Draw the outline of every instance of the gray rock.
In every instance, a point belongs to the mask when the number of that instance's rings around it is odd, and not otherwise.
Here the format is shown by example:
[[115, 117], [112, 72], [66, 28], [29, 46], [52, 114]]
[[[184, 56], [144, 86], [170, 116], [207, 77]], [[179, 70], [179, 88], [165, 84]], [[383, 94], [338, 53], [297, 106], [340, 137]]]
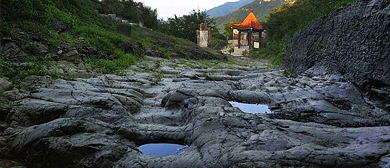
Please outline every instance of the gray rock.
[[271, 102], [271, 100], [270, 95], [264, 92], [257, 92], [242, 90], [243, 91], [238, 91], [230, 92], [231, 99], [234, 101], [249, 103], [266, 104], [272, 103]]
[[48, 53], [48, 49], [49, 50], [47, 46], [41, 43], [37, 43], [33, 44], [35, 45], [36, 52], [35, 50], [36, 53], [34, 54], [44, 54]]
[[13, 83], [9, 82], [3, 78], [0, 78], [0, 92], [6, 91], [10, 89], [11, 89], [12, 85], [12, 84]]
[[63, 22], [58, 22], [54, 24], [53, 23], [52, 27], [55, 31], [56, 30], [57, 33], [60, 33], [65, 31], [69, 28], [68, 25]]
[[78, 51], [75, 49], [68, 51], [62, 55], [64, 56], [62, 57], [70, 57], [74, 56], [79, 55]]
[[[195, 70], [199, 74], [211, 71], [217, 76], [234, 75], [245, 78], [238, 80], [209, 81], [202, 78], [197, 79], [175, 80], [171, 77], [163, 78], [157, 83], [153, 74], [141, 73], [131, 73], [127, 76], [104, 75], [89, 79], [58, 80], [34, 91], [26, 93], [10, 107], [12, 111], [8, 114], [11, 127], [6, 124], [0, 130], [0, 154], [9, 157], [15, 157], [26, 162], [30, 167], [94, 167], [99, 168], [114, 167], [118, 168], [159, 167], [169, 168], [214, 167], [219, 168], [230, 167], [234, 168], [273, 167], [383, 167], [388, 165], [390, 133], [389, 126], [381, 126], [380, 122], [376, 123], [376, 117], [385, 114], [374, 104], [370, 104], [354, 85], [339, 78], [333, 78], [332, 83], [330, 76], [309, 72], [295, 78], [283, 77], [282, 71], [270, 69], [262, 72], [250, 70], [237, 73], [224, 70]], [[186, 151], [178, 155], [159, 157], [143, 155], [137, 147], [149, 143], [175, 143], [188, 145]], [[274, 115], [244, 113], [239, 109], [230, 106], [230, 100], [251, 103], [271, 104]], [[314, 77], [325, 79], [313, 88], [305, 86], [299, 87], [295, 84], [315, 82]], [[167, 60], [159, 60], [169, 70], [179, 66]], [[278, 92], [267, 90], [264, 84], [271, 81]], [[75, 66], [71, 68], [82, 69], [83, 65]], [[182, 72], [173, 76], [188, 73]]]
[[26, 54], [25, 53], [16, 43], [17, 42], [8, 42], [6, 43], [1, 45], [1, 53], [3, 58], [10, 61], [12, 60], [16, 60], [23, 59], [23, 58]]
[[291, 69], [294, 75], [302, 73], [310, 68], [328, 72], [338, 72], [343, 75], [346, 79], [354, 83], [362, 89], [369, 89], [372, 87], [378, 88], [385, 87], [389, 88], [390, 84], [390, 57], [388, 56], [390, 52], [390, 32], [388, 19], [390, 19], [390, 7], [388, 1], [382, 0], [358, 0], [327, 15], [314, 20], [304, 29], [296, 33], [289, 41], [287, 45], [285, 61], [286, 68]]
[[164, 66], [160, 68], [161, 72], [163, 72], [165, 74], [180, 74], [181, 71], [175, 69], [167, 66]]
[[44, 88], [35, 91], [18, 103], [18, 104], [12, 111], [11, 121], [23, 126], [30, 126], [45, 123], [61, 117], [74, 117], [81, 118], [94, 116], [102, 120], [113, 120], [122, 116], [129, 116], [131, 119], [131, 113], [135, 113], [141, 108], [143, 96], [139, 89], [138, 89], [130, 85], [134, 82], [130, 78], [110, 76], [101, 76], [100, 78], [82, 79], [77, 79], [77, 81], [68, 81], [58, 80]]

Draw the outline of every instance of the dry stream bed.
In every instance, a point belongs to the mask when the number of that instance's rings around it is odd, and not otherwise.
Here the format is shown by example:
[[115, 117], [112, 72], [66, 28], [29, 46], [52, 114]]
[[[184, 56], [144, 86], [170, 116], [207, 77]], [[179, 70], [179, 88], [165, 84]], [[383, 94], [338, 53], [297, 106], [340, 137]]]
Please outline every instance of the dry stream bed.
[[144, 61], [129, 68], [128, 76], [100, 75], [91, 78], [68, 80], [58, 80], [28, 93], [17, 93], [10, 91], [2, 94], [10, 97], [12, 104], [5, 118], [6, 122], [1, 124], [0, 135], [0, 152], [2, 157], [13, 158], [23, 161], [32, 167], [98, 167], [135, 168], [218, 167], [222, 168], [257, 167], [388, 167], [390, 163], [390, 129], [387, 113], [373, 104], [352, 84], [337, 74], [319, 74], [310, 69], [296, 78], [285, 77], [282, 69], [272, 69], [266, 64], [249, 60], [235, 60], [228, 64], [215, 62], [208, 63], [184, 60], [155, 58], [147, 57]]

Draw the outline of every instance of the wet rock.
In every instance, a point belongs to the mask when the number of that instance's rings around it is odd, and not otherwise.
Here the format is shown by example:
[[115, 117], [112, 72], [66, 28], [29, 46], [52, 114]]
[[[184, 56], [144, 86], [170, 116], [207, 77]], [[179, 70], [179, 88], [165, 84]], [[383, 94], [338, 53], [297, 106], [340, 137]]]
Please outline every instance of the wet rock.
[[250, 103], [265, 104], [271, 103], [271, 100], [270, 95], [264, 92], [257, 92], [242, 90], [244, 91], [238, 91], [230, 92], [231, 99], [234, 101], [242, 102], [246, 103]]
[[41, 100], [28, 99], [24, 99], [17, 108], [13, 110], [13, 115], [11, 119], [11, 121], [17, 122], [19, 126], [20, 125], [25, 126], [30, 126], [34, 125], [41, 124], [51, 121], [58, 118], [62, 115], [66, 113], [68, 109], [68, 105], [53, 102], [49, 102]]
[[222, 81], [227, 80], [238, 81], [244, 78], [243, 76], [237, 76], [221, 75], [208, 75], [206, 78], [206, 79], [214, 81]]
[[165, 74], [179, 74], [181, 71], [175, 69], [167, 66], [164, 66], [160, 68], [161, 72], [163, 72]]
[[[109, 126], [98, 121], [90, 120], [59, 119], [39, 126], [27, 128], [19, 134], [12, 143], [13, 152], [23, 158], [25, 158], [30, 162], [32, 167], [42, 167], [42, 165], [53, 167], [65, 167], [70, 165], [77, 166], [100, 167], [113, 166], [113, 161], [118, 160], [127, 150], [129, 146], [123, 145], [127, 141], [121, 141], [115, 137], [109, 136], [110, 132], [106, 129], [110, 127]], [[25, 152], [27, 151], [32, 153], [27, 156]], [[50, 163], [46, 161], [50, 159]], [[66, 166], [62, 163], [67, 163]]]
[[[11, 127], [6, 123], [0, 133], [0, 154], [24, 160], [33, 167], [95, 167], [99, 168], [112, 167], [122, 168], [145, 167], [183, 168], [198, 167], [214, 167], [218, 168], [231, 167], [371, 167], [387, 166], [390, 148], [390, 129], [376, 122], [376, 117], [383, 116], [384, 112], [374, 104], [367, 102], [364, 95], [352, 84], [339, 78], [307, 72], [295, 78], [283, 77], [283, 71], [270, 69], [259, 71], [255, 69], [238, 71], [209, 69], [195, 70], [177, 64], [173, 60], [156, 59], [169, 74], [176, 70], [180, 72], [156, 81], [155, 74], [129, 72], [128, 76], [102, 75], [93, 78], [55, 81], [48, 85], [25, 94], [11, 106]], [[137, 148], [148, 143], [171, 143], [188, 145], [188, 149], [183, 153], [166, 157], [153, 157], [142, 154]], [[229, 104], [231, 100], [250, 103], [260, 103], [269, 104], [276, 115], [243, 113]], [[230, 76], [245, 77], [239, 80], [228, 80], [214, 81], [206, 80], [202, 77], [211, 72], [216, 76]], [[185, 74], [196, 74], [199, 79], [182, 78]], [[271, 81], [275, 92], [263, 85]], [[77, 69], [83, 69], [85, 65], [73, 65]], [[314, 87], [307, 87], [315, 81], [319, 84]]]
[[[68, 81], [58, 80], [45, 88], [39, 89], [31, 93], [16, 106], [12, 111], [13, 115], [11, 118], [11, 122], [15, 122], [19, 125], [26, 126], [30, 126], [47, 122], [60, 117], [74, 117], [81, 118], [91, 116], [95, 116], [102, 120], [114, 120], [119, 118], [122, 116], [131, 116], [131, 113], [136, 113], [142, 105], [143, 94], [139, 92], [140, 90], [130, 85], [132, 81], [130, 79], [121, 77], [115, 79], [111, 76], [106, 77], [102, 76], [99, 78], [83, 79], [79, 79], [75, 81]], [[131, 82], [121, 82], [121, 80], [124, 81], [131, 81]]]

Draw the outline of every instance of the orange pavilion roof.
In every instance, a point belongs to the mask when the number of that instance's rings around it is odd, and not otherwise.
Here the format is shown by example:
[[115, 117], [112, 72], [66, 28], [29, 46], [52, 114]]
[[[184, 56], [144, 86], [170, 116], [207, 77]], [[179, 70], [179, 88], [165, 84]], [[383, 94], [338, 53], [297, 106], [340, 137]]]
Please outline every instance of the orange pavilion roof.
[[262, 26], [258, 21], [256, 18], [256, 17], [253, 12], [253, 10], [252, 8], [250, 13], [246, 18], [241, 24], [231, 24], [232, 28], [240, 30], [247, 30], [251, 29], [260, 30], [264, 30]]

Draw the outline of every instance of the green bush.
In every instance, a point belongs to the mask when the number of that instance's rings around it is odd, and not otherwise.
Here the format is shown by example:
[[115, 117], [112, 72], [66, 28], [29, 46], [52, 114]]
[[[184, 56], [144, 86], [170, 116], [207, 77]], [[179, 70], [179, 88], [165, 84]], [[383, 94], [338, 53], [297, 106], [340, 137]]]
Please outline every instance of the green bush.
[[229, 52], [232, 53], [234, 52], [234, 47], [230, 47]]
[[285, 49], [285, 43], [281, 41], [273, 41], [269, 40], [261, 44], [259, 49], [253, 50], [249, 53], [249, 57], [255, 58], [259, 58], [268, 59], [272, 61], [274, 65], [274, 66], [279, 67], [283, 66], [283, 62]]
[[165, 21], [161, 20], [159, 24], [159, 31], [177, 37], [189, 40], [195, 43], [197, 42], [197, 34], [196, 30], [199, 30], [201, 22], [202, 23], [206, 23], [209, 28], [217, 30], [213, 27], [214, 23], [214, 20], [207, 15], [206, 12], [198, 10], [199, 11], [193, 10], [188, 15], [184, 15], [181, 17], [177, 17], [176, 15], [172, 18], [168, 18], [168, 21]]
[[224, 48], [224, 47], [228, 45], [228, 41], [223, 39], [216, 38], [212, 38], [210, 45], [210, 49], [211, 48], [215, 50], [220, 50]]

